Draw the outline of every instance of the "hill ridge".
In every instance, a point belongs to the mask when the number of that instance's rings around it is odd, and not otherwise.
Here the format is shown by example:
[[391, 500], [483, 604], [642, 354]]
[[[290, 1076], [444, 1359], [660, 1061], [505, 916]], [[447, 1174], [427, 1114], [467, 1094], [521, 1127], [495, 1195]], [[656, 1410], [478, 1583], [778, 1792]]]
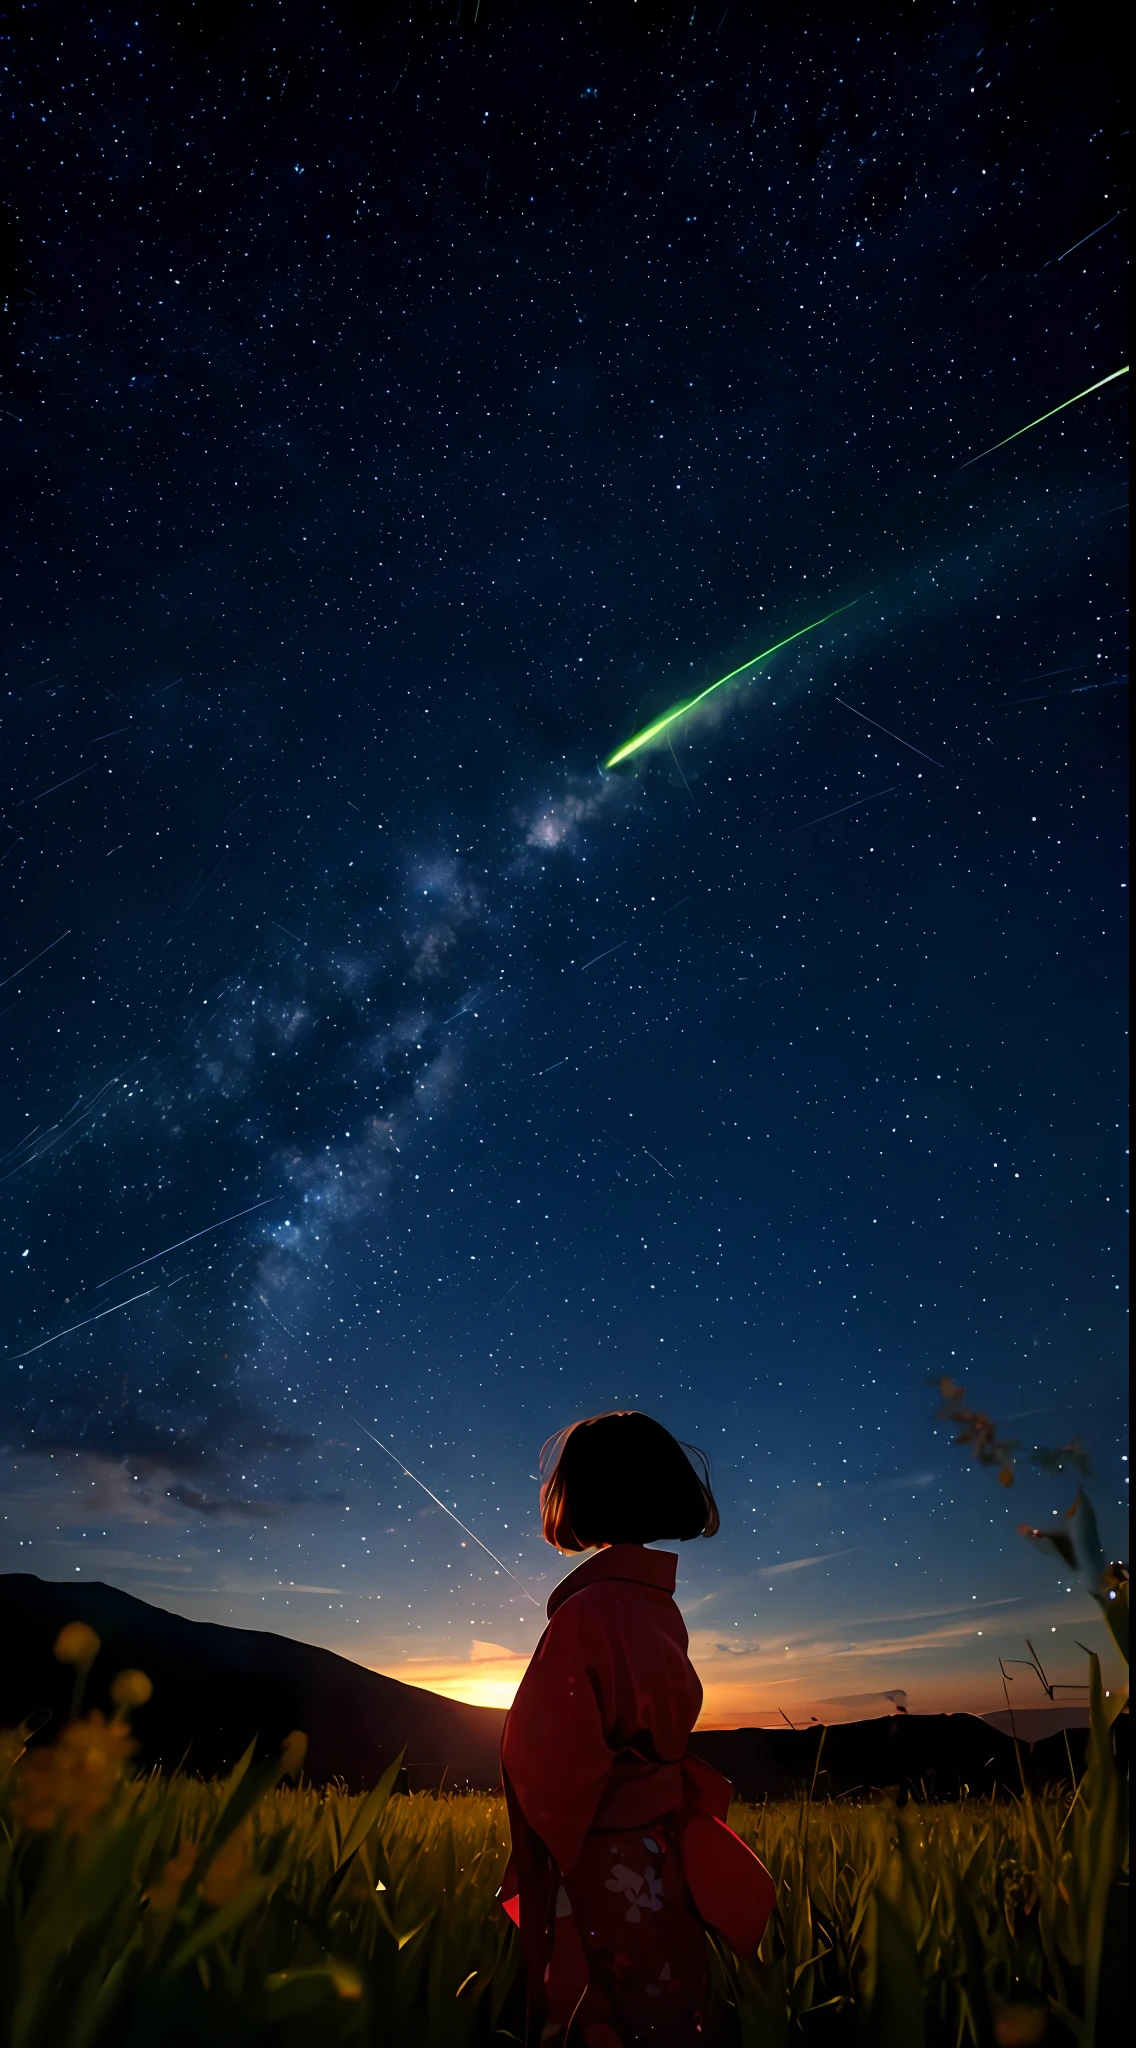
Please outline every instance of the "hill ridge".
[[[273, 1632], [191, 1620], [98, 1579], [77, 1585], [16, 1573], [0, 1575], [0, 1635], [8, 1653], [0, 1669], [0, 1723], [15, 1724], [36, 1707], [47, 1706], [54, 1717], [43, 1738], [66, 1717], [73, 1675], [51, 1655], [58, 1630], [70, 1620], [84, 1620], [101, 1636], [102, 1648], [91, 1675], [88, 1704], [105, 1705], [108, 1682], [122, 1667], [142, 1668], [154, 1683], [154, 1698], [134, 1717], [142, 1767], [185, 1768], [209, 1777], [229, 1769], [255, 1734], [265, 1750], [276, 1748], [293, 1728], [308, 1735], [306, 1773], [314, 1783], [339, 1780], [351, 1791], [365, 1790], [402, 1751], [409, 1789], [497, 1787], [504, 1710], [460, 1703], [357, 1664], [336, 1652]], [[748, 1727], [694, 1731], [689, 1747], [729, 1778], [741, 1798], [791, 1797], [814, 1788], [819, 1796], [895, 1789], [901, 1797], [955, 1797], [964, 1792], [1021, 1791], [1017, 1749], [1009, 1732], [973, 1715], [894, 1713], [863, 1721], [800, 1729]], [[1083, 1728], [1020, 1746], [1028, 1777], [1036, 1784], [1068, 1777], [1070, 1753], [1078, 1770], [1085, 1746]]]
[[186, 1767], [208, 1777], [230, 1767], [255, 1733], [266, 1748], [297, 1727], [309, 1740], [307, 1771], [313, 1780], [342, 1778], [355, 1790], [372, 1783], [402, 1749], [413, 1779], [446, 1771], [446, 1783], [485, 1786], [498, 1783], [503, 1710], [459, 1703], [364, 1667], [337, 1652], [272, 1632], [189, 1619], [98, 1579], [75, 1585], [15, 1572], [0, 1575], [0, 1624], [8, 1652], [0, 1678], [0, 1722], [15, 1723], [34, 1707], [49, 1706], [56, 1720], [65, 1713], [72, 1676], [54, 1661], [51, 1649], [60, 1628], [70, 1620], [85, 1620], [101, 1638], [102, 1648], [91, 1674], [88, 1703], [100, 1706], [113, 1673], [127, 1666], [144, 1669], [154, 1684], [154, 1699], [135, 1716], [143, 1764], [172, 1769], [185, 1755]]

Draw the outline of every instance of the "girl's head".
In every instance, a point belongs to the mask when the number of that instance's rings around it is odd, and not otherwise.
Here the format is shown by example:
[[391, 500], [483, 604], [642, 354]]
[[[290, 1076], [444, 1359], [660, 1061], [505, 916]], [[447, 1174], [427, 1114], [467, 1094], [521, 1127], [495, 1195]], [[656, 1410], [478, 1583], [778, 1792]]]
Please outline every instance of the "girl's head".
[[554, 1460], [540, 1495], [544, 1538], [561, 1551], [576, 1552], [613, 1543], [640, 1543], [714, 1535], [721, 1522], [709, 1482], [709, 1466], [701, 1453], [680, 1444], [659, 1422], [637, 1411], [617, 1411], [581, 1420], [549, 1441], [541, 1455], [541, 1471]]

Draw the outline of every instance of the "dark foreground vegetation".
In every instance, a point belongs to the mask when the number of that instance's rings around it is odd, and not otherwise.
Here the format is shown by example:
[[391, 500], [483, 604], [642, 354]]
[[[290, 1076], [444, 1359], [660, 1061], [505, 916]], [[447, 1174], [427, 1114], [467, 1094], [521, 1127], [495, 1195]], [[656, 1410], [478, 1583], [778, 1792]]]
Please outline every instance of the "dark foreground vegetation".
[[[108, 1707], [71, 1719], [55, 1737], [26, 1748], [30, 1726], [6, 1734], [0, 1754], [0, 1887], [3, 2039], [13, 2048], [199, 2048], [353, 2048], [462, 2048], [520, 2039], [516, 1938], [495, 1900], [508, 1846], [503, 1801], [489, 1793], [399, 1793], [397, 1758], [367, 1795], [304, 1783], [302, 1735], [265, 1763], [249, 1751], [224, 1779], [133, 1775], [132, 1718], [150, 1699], [149, 1679], [129, 1669], [112, 1682]], [[1114, 2042], [1125, 2038], [1127, 1797], [1095, 1658], [1087, 1765], [1075, 1789], [899, 1805], [888, 1795], [734, 1805], [731, 1820], [764, 1859], [777, 1883], [777, 1909], [755, 1961], [715, 1954], [719, 2038], [740, 2048], [771, 2048], [793, 2041], [907, 2048]], [[81, 1623], [63, 1632], [58, 1652], [80, 1682], [98, 1644]]]

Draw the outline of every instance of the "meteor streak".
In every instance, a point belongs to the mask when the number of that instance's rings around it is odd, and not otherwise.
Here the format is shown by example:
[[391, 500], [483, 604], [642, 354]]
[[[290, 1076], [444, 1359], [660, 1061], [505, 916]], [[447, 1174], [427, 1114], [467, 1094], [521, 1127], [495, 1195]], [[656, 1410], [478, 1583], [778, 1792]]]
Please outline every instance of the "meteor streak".
[[644, 1146], [642, 1149], [646, 1156], [672, 1179], [677, 1177]]
[[863, 600], [858, 598], [791, 634], [713, 683], [693, 697], [676, 706], [636, 734], [613, 752], [603, 766], [610, 769], [637, 751], [668, 728], [674, 722], [727, 683], [746, 673], [793, 641], [815, 630]]
[[1128, 373], [1129, 366], [1125, 365], [1082, 390], [1008, 436], [959, 465], [960, 469], [970, 466], [987, 455], [996, 451], [1070, 406]]
[[20, 1360], [50, 1345], [60, 1341], [69, 1334], [109, 1315], [158, 1290], [161, 1283], [155, 1285], [104, 1310], [43, 1340], [21, 1353], [13, 1355], [13, 1362]]
[[74, 781], [92, 772], [102, 764], [93, 764], [73, 774], [29, 798], [21, 800], [14, 808], [19, 808], [39, 801]]
[[61, 942], [66, 937], [70, 935], [71, 927], [34, 956], [32, 956], [0, 982], [0, 988], [7, 986], [9, 982], [13, 981]]
[[1099, 226], [1081, 238], [1063, 252], [1055, 261], [1059, 263], [1076, 250], [1092, 239], [1119, 218], [1121, 209]]
[[344, 1408], [344, 1412], [369, 1439], [386, 1454], [411, 1481], [415, 1484], [473, 1541], [490, 1557], [491, 1561], [513, 1581], [529, 1600], [539, 1607], [541, 1603], [531, 1592], [467, 1525], [462, 1522], [428, 1486], [414, 1475], [388, 1446], [379, 1439], [349, 1411]]
[[835, 700], [859, 718], [871, 724], [891, 738], [939, 768], [946, 768], [944, 764], [935, 759], [883, 726], [878, 722], [837, 696]]
[[799, 832], [851, 810], [857, 808], [886, 794], [893, 793], [898, 786], [893, 785], [867, 796], [849, 803], [829, 813], [825, 814], [792, 828], [790, 835]]
[[223, 1227], [227, 1224], [283, 1198], [279, 1196], [264, 1199], [244, 1209], [199, 1230], [154, 1254], [145, 1257], [97, 1284], [99, 1288], [109, 1285], [115, 1280], [130, 1272], [136, 1271], [186, 1244]]
[[1048, 702], [1065, 695], [1082, 694], [1107, 688], [1128, 686], [1128, 677], [1123, 677], [1100, 682], [1064, 688], [1060, 691], [1040, 694], [1027, 699], [1015, 700], [1008, 700], [1006, 708], [1013, 708], [1038, 702]]

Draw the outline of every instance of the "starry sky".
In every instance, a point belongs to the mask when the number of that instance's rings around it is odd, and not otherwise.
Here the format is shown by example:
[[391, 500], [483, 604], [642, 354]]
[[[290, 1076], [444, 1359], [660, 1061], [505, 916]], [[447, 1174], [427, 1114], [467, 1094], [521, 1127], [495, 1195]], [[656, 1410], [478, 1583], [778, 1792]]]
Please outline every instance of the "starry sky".
[[[764, 9], [621, 0], [544, 9], [499, 0], [323, 5], [31, 6], [6, 17], [5, 623], [0, 1004], [4, 1067], [0, 1569], [109, 1581], [191, 1616], [285, 1631], [470, 1700], [507, 1701], [564, 1564], [540, 1540], [534, 1477], [542, 1440], [581, 1413], [639, 1404], [710, 1455], [723, 1532], [682, 1550], [679, 1589], [713, 1722], [878, 1712], [897, 1688], [915, 1709], [1003, 1704], [997, 1664], [1031, 1633], [1065, 1680], [1104, 1633], [1082, 1588], [1015, 1533], [1064, 1512], [1073, 1483], [1023, 1471], [1007, 1493], [951, 1444], [928, 1380], [949, 1372], [1025, 1447], [1085, 1437], [1108, 1554], [1123, 1554], [1125, 378], [989, 454], [981, 452], [1125, 363], [1119, 13], [1085, 4]], [[637, 727], [840, 606], [612, 771], [603, 762]]]

